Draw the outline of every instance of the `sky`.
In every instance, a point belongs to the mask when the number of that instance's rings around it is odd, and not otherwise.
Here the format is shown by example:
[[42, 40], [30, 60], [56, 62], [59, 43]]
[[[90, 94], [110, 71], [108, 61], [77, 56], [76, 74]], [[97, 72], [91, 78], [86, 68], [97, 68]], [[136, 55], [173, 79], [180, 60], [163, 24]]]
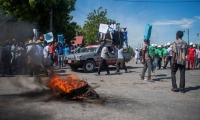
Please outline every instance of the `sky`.
[[[119, 23], [120, 23], [120, 27], [127, 27], [128, 35], [128, 44], [134, 48], [139, 47], [142, 43], [143, 45], [144, 33], [147, 24], [152, 24], [152, 31], [150, 41], [151, 39], [151, 44], [163, 45], [169, 43], [167, 42], [173, 43], [176, 39], [176, 32], [179, 30], [185, 31], [183, 38], [188, 43], [188, 29], [189, 31], [189, 42], [198, 43], [200, 44], [200, 35], [198, 38], [196, 33], [200, 33], [200, 0], [195, 0], [199, 2], [174, 2], [177, 1], [196, 1], [194, 0], [144, 0], [149, 2], [133, 2], [137, 0], [77, 0], [75, 6], [75, 11], [71, 12], [71, 14], [73, 17], [72, 21], [75, 22], [83, 27], [85, 19], [86, 20], [87, 15], [100, 7], [104, 10], [107, 9], [107, 17], [114, 20]], [[140, 0], [138, 1], [144, 1]]]

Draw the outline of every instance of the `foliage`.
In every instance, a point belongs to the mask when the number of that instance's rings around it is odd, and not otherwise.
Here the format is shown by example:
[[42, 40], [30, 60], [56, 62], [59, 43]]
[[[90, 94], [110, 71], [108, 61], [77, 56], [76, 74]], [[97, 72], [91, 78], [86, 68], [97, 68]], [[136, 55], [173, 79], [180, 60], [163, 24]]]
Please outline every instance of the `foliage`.
[[[87, 17], [87, 21], [86, 19], [85, 23], [83, 27], [84, 33], [84, 39], [86, 43], [86, 45], [94, 44], [95, 43], [97, 39], [98, 31], [100, 23], [105, 23], [103, 24], [110, 22], [110, 21], [114, 21], [115, 23], [115, 21], [106, 17], [107, 13], [107, 9], [103, 10], [102, 11], [102, 7], [101, 7], [99, 8], [97, 9], [99, 10], [94, 10], [94, 11], [89, 13]], [[119, 24], [120, 23], [116, 24], [119, 25]]]
[[45, 33], [50, 31], [50, 12], [52, 7], [53, 13], [53, 31], [52, 31], [55, 35], [58, 34], [63, 34], [66, 36], [67, 34], [67, 39], [72, 39], [75, 35], [75, 29], [76, 23], [70, 22], [73, 17], [70, 14], [70, 12], [75, 10], [75, 4], [76, 0], [0, 0], [0, 9], [4, 10], [5, 14], [8, 15], [13, 15], [16, 20], [23, 21], [36, 22], [38, 26], [38, 28], [41, 33]]

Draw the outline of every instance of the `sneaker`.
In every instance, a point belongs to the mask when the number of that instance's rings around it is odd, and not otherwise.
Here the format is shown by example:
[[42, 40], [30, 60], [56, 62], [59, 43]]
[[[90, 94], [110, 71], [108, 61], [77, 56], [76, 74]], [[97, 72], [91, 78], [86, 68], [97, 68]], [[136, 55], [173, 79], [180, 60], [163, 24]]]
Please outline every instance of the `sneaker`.
[[166, 69], [166, 67], [163, 67], [163, 69]]
[[172, 88], [171, 91], [176, 92], [180, 91], [176, 88]]
[[156, 82], [154, 80], [150, 79], [149, 78], [148, 82]]

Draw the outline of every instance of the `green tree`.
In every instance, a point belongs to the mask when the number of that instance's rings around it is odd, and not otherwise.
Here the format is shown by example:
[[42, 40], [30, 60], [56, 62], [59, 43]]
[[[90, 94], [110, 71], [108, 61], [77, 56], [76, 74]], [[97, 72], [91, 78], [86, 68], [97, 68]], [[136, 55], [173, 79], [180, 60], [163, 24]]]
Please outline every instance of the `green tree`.
[[75, 35], [75, 29], [76, 23], [70, 22], [71, 21], [73, 17], [70, 14], [70, 12], [75, 10], [75, 4], [76, 0], [0, 0], [0, 9], [4, 10], [5, 14], [8, 15], [13, 15], [16, 20], [23, 21], [36, 22], [38, 26], [38, 28], [41, 33], [45, 33], [50, 31], [50, 11], [52, 7], [53, 13], [53, 31], [52, 31], [55, 35], [58, 34], [62, 33], [63, 34], [66, 36], [67, 34], [67, 38], [72, 39]]
[[[98, 8], [98, 10], [94, 10], [94, 11], [89, 13], [87, 17], [87, 20], [86, 20], [84, 25], [83, 28], [85, 35], [84, 33], [84, 37], [86, 44], [87, 45], [93, 44], [95, 43], [97, 39], [98, 31], [100, 23], [107, 23], [111, 21], [112, 21], [116, 22], [115, 21], [106, 17], [107, 13], [107, 9], [103, 10], [102, 11], [102, 7]], [[119, 23], [118, 24], [119, 26]]]

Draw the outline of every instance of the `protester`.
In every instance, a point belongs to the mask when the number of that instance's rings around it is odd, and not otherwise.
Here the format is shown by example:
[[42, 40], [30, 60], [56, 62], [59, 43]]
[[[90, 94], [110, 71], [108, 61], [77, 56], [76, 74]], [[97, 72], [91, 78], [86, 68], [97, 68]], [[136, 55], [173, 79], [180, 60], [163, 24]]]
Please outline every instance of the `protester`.
[[146, 40], [145, 38], [144, 43], [144, 44], [142, 48], [142, 63], [144, 66], [142, 71], [141, 80], [144, 80], [144, 77], [147, 69], [148, 67], [148, 72], [147, 79], [149, 82], [153, 82], [155, 81], [151, 79], [151, 75], [152, 65], [151, 60], [149, 56], [148, 48], [150, 43], [150, 40]]
[[196, 67], [198, 67], [198, 63], [199, 65], [199, 69], [200, 67], [200, 54], [200, 46], [199, 49], [197, 52], [197, 60]]
[[156, 77], [155, 76], [155, 71], [157, 63], [155, 56], [155, 51], [154, 44], [150, 45], [148, 50], [150, 59], [151, 59], [152, 65], [152, 76]]
[[128, 35], [127, 28], [128, 27], [124, 27], [123, 33], [124, 37], [124, 42], [126, 45], [127, 48], [128, 46], [128, 37], [127, 33]]
[[125, 73], [127, 73], [127, 69], [125, 63], [124, 56], [123, 55], [123, 51], [127, 49], [128, 48], [124, 48], [119, 45], [114, 47], [117, 49], [118, 56], [117, 57], [116, 66], [116, 70], [115, 74], [119, 73], [120, 71], [120, 65], [122, 65], [122, 66], [125, 71]]
[[159, 45], [157, 51], [157, 57], [158, 69], [156, 70], [160, 70], [161, 68], [162, 60], [163, 56], [163, 52], [161, 46], [162, 45]]
[[62, 68], [63, 66], [63, 49], [64, 49], [62, 44], [60, 43], [57, 44], [59, 45], [55, 48], [58, 50], [58, 58], [59, 68]]
[[29, 68], [29, 74], [30, 76], [28, 77], [33, 77], [35, 67], [35, 63], [36, 61], [35, 60], [36, 56], [36, 52], [37, 48], [34, 43], [33, 40], [29, 40], [29, 41], [30, 42], [26, 43], [27, 47], [27, 51], [28, 59], [27, 63]]
[[194, 67], [194, 62], [196, 53], [196, 49], [194, 48], [193, 47], [193, 43], [190, 43], [190, 48], [188, 48], [188, 70], [195, 68]]
[[135, 53], [135, 59], [136, 65], [137, 63], [140, 58], [138, 48], [136, 48]]
[[36, 57], [36, 64], [38, 67], [38, 69], [42, 69], [43, 72], [44, 69], [43, 64], [43, 60], [44, 56], [43, 58], [43, 51], [44, 47], [43, 44], [42, 46], [43, 42], [44, 41], [38, 40], [35, 42], [36, 48], [37, 46]]
[[64, 63], [65, 67], [67, 63], [67, 57], [70, 53], [70, 48], [68, 44], [65, 44], [64, 51]]
[[142, 49], [141, 47], [139, 52], [140, 60], [140, 64], [142, 60]]
[[163, 64], [165, 65], [166, 64], [167, 52], [168, 54], [167, 50], [167, 46], [166, 43], [162, 49], [163, 55]]
[[[176, 35], [176, 39], [178, 39], [173, 43], [172, 48], [173, 53], [172, 54], [172, 66], [171, 70], [172, 82], [172, 88], [171, 90], [175, 92], [178, 92], [179, 91], [183, 93], [186, 91], [184, 91], [185, 87], [185, 72], [186, 60], [187, 48], [187, 44], [183, 39], [182, 41], [183, 33], [182, 31], [177, 31]], [[180, 80], [179, 89], [177, 88], [176, 79], [176, 73], [179, 68], [180, 72]]]
[[21, 41], [17, 47], [16, 45], [16, 71], [19, 75], [20, 72], [22, 72], [22, 70], [24, 66], [23, 65], [25, 64], [22, 63], [23, 59], [22, 53], [25, 49], [25, 47], [24, 49]]
[[163, 69], [166, 69], [168, 62], [170, 62], [170, 66], [171, 66], [172, 52], [172, 45], [171, 47], [170, 43], [166, 44], [168, 45], [167, 51], [168, 53], [166, 57], [166, 63], [164, 65]]
[[54, 62], [54, 54], [55, 46], [53, 42], [51, 42], [49, 48], [50, 46], [49, 56], [50, 54], [51, 62], [51, 66], [53, 66]]
[[10, 62], [12, 58], [12, 54], [11, 53], [7, 48], [3, 48], [1, 57], [1, 61], [3, 64], [3, 72], [2, 76], [5, 76], [9, 71], [9, 75], [12, 75], [11, 63]]
[[47, 43], [45, 40], [44, 43], [44, 47], [43, 51], [44, 61], [44, 71], [46, 76], [48, 76], [50, 74], [48, 69], [52, 68], [50, 67], [51, 65], [51, 61], [52, 63], [50, 56], [50, 52], [49, 54], [50, 50], [50, 43]]
[[107, 46], [106, 48], [105, 46], [105, 42], [102, 42], [101, 45], [102, 48], [101, 53], [101, 59], [98, 70], [98, 73], [96, 74], [97, 76], [101, 74], [100, 73], [103, 66], [106, 70], [107, 72], [108, 73], [104, 75], [110, 75], [110, 74], [107, 63], [106, 62], [107, 57], [109, 60], [110, 58], [108, 52]]

